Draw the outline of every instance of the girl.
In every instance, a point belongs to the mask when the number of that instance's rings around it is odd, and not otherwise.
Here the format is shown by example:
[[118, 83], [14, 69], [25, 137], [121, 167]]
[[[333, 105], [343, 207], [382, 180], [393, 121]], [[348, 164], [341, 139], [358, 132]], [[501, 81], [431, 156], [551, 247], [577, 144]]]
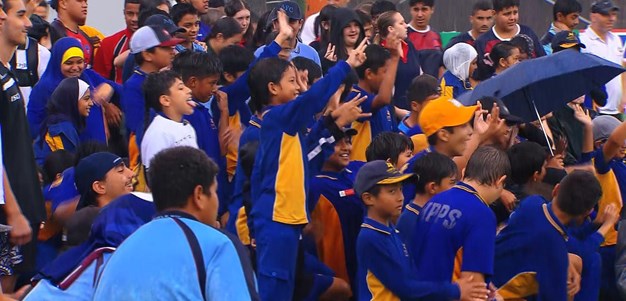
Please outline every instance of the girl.
[[314, 41], [309, 44], [309, 46], [313, 47], [316, 51], [320, 52], [322, 45], [328, 45], [329, 41], [331, 19], [333, 14], [337, 8], [332, 5], [327, 5], [322, 8], [319, 14], [314, 23], [314, 31], [316, 38]]
[[227, 3], [224, 7], [224, 11], [227, 17], [233, 18], [238, 22], [241, 27], [243, 36], [240, 42], [240, 45], [247, 48], [253, 50], [253, 35], [254, 33], [253, 26], [251, 26], [251, 13], [249, 5], [243, 0], [235, 0]]
[[365, 37], [364, 33], [364, 29], [360, 19], [354, 10], [346, 8], [337, 8], [333, 14], [331, 21], [330, 36], [328, 45], [323, 45], [320, 57], [323, 57], [322, 64], [323, 73], [326, 73], [330, 67], [334, 66], [338, 60], [347, 60], [349, 52], [357, 47]]
[[520, 62], [520, 49], [512, 44], [512, 43], [507, 41], [503, 41], [495, 45], [492, 49], [489, 55], [489, 58], [492, 64], [492, 66], [495, 70], [494, 75], [495, 76], [501, 73], [505, 70]]
[[225, 17], [218, 20], [212, 28], [211, 32], [206, 41], [207, 47], [207, 52], [214, 55], [219, 55], [220, 51], [224, 48], [231, 45], [236, 45], [240, 44], [243, 37], [242, 29], [240, 25], [234, 18], [230, 17]]
[[38, 163], [42, 164], [48, 154], [57, 150], [66, 150], [71, 152], [75, 151], [81, 141], [80, 134], [86, 129], [86, 119], [90, 114], [93, 103], [89, 89], [89, 85], [76, 77], [70, 77], [61, 81], [59, 85], [52, 94], [50, 100], [47, 104], [47, 116], [41, 127], [39, 136], [35, 143], [36, 158]]
[[444, 65], [447, 70], [442, 77], [440, 83], [443, 95], [452, 98], [456, 98], [467, 91], [472, 90], [472, 86], [470, 82], [470, 77], [477, 67], [477, 53], [473, 46], [465, 43], [458, 43], [448, 49], [444, 52], [443, 59]]

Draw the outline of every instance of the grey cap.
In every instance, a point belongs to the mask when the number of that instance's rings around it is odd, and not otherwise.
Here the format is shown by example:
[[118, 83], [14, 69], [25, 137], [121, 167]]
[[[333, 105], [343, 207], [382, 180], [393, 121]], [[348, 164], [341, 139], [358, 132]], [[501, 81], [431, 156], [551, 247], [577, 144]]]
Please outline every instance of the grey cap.
[[594, 141], [608, 139], [612, 132], [622, 123], [618, 119], [612, 116], [606, 115], [602, 115], [593, 119], [593, 135]]

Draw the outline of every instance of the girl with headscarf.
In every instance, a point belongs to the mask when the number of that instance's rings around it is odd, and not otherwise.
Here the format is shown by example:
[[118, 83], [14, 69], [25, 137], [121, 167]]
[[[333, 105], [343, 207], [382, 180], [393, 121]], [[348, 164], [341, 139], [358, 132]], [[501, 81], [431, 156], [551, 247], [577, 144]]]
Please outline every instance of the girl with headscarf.
[[464, 43], [458, 43], [448, 49], [444, 52], [443, 59], [444, 65], [447, 70], [442, 77], [440, 83], [442, 91], [442, 95], [448, 97], [457, 99], [455, 98], [466, 92], [473, 89], [469, 78], [477, 67], [477, 52], [471, 45]]
[[86, 82], [75, 77], [70, 77], [61, 81], [59, 85], [52, 94], [50, 100], [46, 105], [47, 116], [42, 124], [39, 136], [35, 141], [35, 156], [38, 163], [42, 164], [49, 153], [58, 150], [66, 150], [72, 152], [76, 150], [81, 141], [79, 134], [85, 131], [86, 119], [90, 114], [93, 103], [89, 86]]
[[35, 139], [39, 136], [42, 123], [47, 117], [46, 106], [52, 94], [64, 78], [75, 77], [87, 83], [92, 89], [91, 93], [93, 101], [98, 105], [93, 106], [89, 115], [86, 119], [86, 129], [81, 136], [81, 140], [94, 140], [107, 143], [106, 127], [102, 105], [107, 104], [113, 97], [118, 98], [121, 92], [121, 86], [114, 82], [107, 80], [91, 69], [85, 69], [84, 56], [80, 43], [77, 39], [66, 37], [58, 40], [54, 45], [51, 51], [51, 56], [46, 70], [38, 83], [34, 86], [30, 96], [27, 115], [32, 138]]
[[354, 10], [347, 8], [337, 8], [331, 16], [329, 42], [320, 49], [320, 58], [322, 58], [322, 65], [323, 73], [326, 73], [330, 67], [334, 66], [338, 60], [347, 60], [349, 51], [357, 47], [365, 37], [365, 32], [360, 18]]

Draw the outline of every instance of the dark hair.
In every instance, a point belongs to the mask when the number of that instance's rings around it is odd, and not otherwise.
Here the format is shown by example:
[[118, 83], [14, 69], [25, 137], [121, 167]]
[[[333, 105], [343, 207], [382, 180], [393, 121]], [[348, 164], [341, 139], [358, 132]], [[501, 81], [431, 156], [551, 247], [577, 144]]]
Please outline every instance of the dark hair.
[[598, 180], [594, 174], [587, 171], [575, 170], [562, 179], [560, 183], [557, 197], [555, 202], [559, 209], [571, 216], [577, 217], [587, 213], [591, 209], [595, 207], [602, 195], [602, 188]]
[[93, 140], [88, 140], [90, 141], [81, 142], [77, 148], [75, 152], [75, 156], [74, 167], [84, 158], [92, 154], [100, 152], [110, 152], [109, 147], [105, 144], [99, 141]]
[[145, 60], [143, 56], [143, 52], [154, 53], [156, 52], [157, 47], [153, 47], [142, 51], [138, 53], [133, 55], [136, 65], [140, 67], [145, 63]]
[[566, 16], [573, 13], [581, 13], [582, 11], [582, 7], [581, 3], [576, 0], [556, 0], [553, 6], [553, 20], [557, 21], [557, 14], [560, 13], [564, 16]]
[[476, 181], [482, 185], [492, 185], [503, 176], [507, 176], [511, 174], [511, 168], [508, 156], [502, 151], [490, 146], [481, 146], [471, 156], [465, 169], [464, 178]]
[[250, 11], [250, 24], [246, 30], [243, 34], [244, 39], [246, 42], [246, 47], [252, 46], [252, 38], [254, 34], [252, 23], [252, 11], [249, 6], [247, 2], [243, 0], [231, 0], [224, 5], [224, 12], [227, 17], [234, 17], [239, 11], [246, 10]]
[[[389, 11], [384, 13], [379, 16], [376, 22], [376, 26], [380, 35], [381, 38], [386, 38], [389, 33], [388, 27], [393, 26], [395, 22], [395, 18], [396, 14], [400, 14], [399, 12], [393, 11]], [[401, 15], [399, 17], [403, 18]]]
[[365, 25], [366, 24], [372, 24], [372, 17], [366, 12], [360, 9], [356, 9], [355, 11], [361, 20], [361, 24]]
[[270, 31], [267, 30], [268, 24], [269, 21], [270, 23], [269, 16], [271, 12], [272, 11], [265, 11], [259, 18], [253, 37], [253, 47], [258, 47], [265, 44], [266, 38]]
[[221, 75], [223, 70], [221, 62], [217, 57], [205, 52], [196, 52], [186, 51], [176, 55], [172, 63], [172, 70], [176, 72], [185, 83], [189, 78], [194, 77], [201, 79], [215, 75]]
[[[358, 38], [355, 45], [358, 45], [364, 39], [365, 35], [363, 26], [360, 19], [354, 10], [347, 8], [337, 8], [333, 14], [331, 21], [331, 25], [329, 39], [329, 43], [335, 46], [335, 53], [338, 60], [345, 60], [348, 58], [348, 54], [344, 40], [343, 30], [352, 22], [356, 22], [360, 29]], [[328, 45], [321, 45], [320, 50], [325, 51]]]
[[46, 117], [44, 122], [42, 123], [41, 136], [43, 139], [50, 125], [57, 124], [61, 122], [71, 122], [71, 123], [79, 134], [86, 128], [86, 118], [80, 115], [78, 108], [78, 102], [83, 95], [79, 95], [79, 81], [83, 81], [81, 79], [74, 77], [69, 77], [62, 80], [57, 86], [50, 96], [50, 98], [46, 105]]
[[513, 44], [509, 41], [502, 41], [493, 46], [492, 50], [489, 54], [489, 58], [493, 64], [493, 69], [497, 68], [497, 67], [499, 63], [500, 59], [505, 59], [511, 55], [513, 50], [518, 47]]
[[410, 0], [409, 2], [409, 6], [411, 7], [419, 3], [421, 3], [425, 6], [434, 7], [435, 3], [434, 2], [436, 1], [432, 0]]
[[166, 4], [171, 10], [171, 4], [169, 0], [141, 0], [140, 6], [140, 10], [155, 8], [156, 8], [161, 5]]
[[320, 38], [320, 45], [326, 45], [329, 40], [330, 30], [331, 29], [327, 30], [322, 27], [322, 22], [326, 22], [330, 24], [333, 14], [338, 7], [331, 5], [326, 5], [321, 9], [319, 14], [316, 18], [314, 24], [314, 32], [315, 36]]
[[234, 75], [238, 72], [240, 72], [248, 70], [250, 64], [254, 61], [255, 57], [253, 52], [249, 49], [238, 45], [229, 45], [220, 52], [218, 56], [219, 60], [222, 64], [224, 73], [228, 73]]
[[376, 184], [378, 185], [375, 185], [370, 189], [367, 191], [365, 192], [369, 193], [375, 197], [377, 197], [379, 194], [381, 190], [381, 184]]
[[426, 193], [426, 185], [431, 182], [434, 182], [439, 185], [443, 179], [447, 177], [456, 176], [458, 172], [458, 168], [453, 160], [446, 156], [437, 152], [430, 152], [415, 161], [412, 170], [416, 175], [415, 179], [416, 183], [416, 194], [422, 194]]
[[534, 43], [532, 39], [528, 35], [522, 34], [518, 34], [517, 36], [513, 37], [510, 41], [511, 44], [515, 46], [519, 49], [521, 53], [524, 53], [530, 58], [534, 57], [535, 49]]
[[530, 181], [535, 172], [541, 172], [543, 165], [547, 159], [547, 155], [545, 150], [542, 146], [534, 142], [526, 141], [512, 146], [507, 152], [511, 167], [511, 179], [515, 184], [524, 185]]
[[359, 79], [364, 79], [366, 70], [369, 69], [374, 73], [378, 72], [379, 68], [385, 66], [388, 59], [390, 59], [390, 54], [388, 50], [379, 45], [372, 44], [367, 46], [365, 50], [366, 58], [367, 58], [363, 64], [355, 69]]
[[260, 112], [264, 106], [266, 106], [269, 102], [270, 94], [269, 96], [268, 85], [270, 82], [277, 83], [282, 79], [284, 72], [292, 66], [288, 61], [275, 57], [260, 60], [251, 70], [248, 77], [248, 84], [251, 98], [249, 104], [251, 108], [254, 112]]
[[44, 184], [48, 184], [52, 183], [55, 179], [57, 174], [61, 173], [66, 169], [73, 166], [75, 160], [75, 156], [70, 152], [66, 150], [61, 149], [52, 152], [46, 156], [44, 161], [42, 174], [44, 179]]
[[184, 16], [189, 15], [193, 15], [198, 16], [198, 11], [194, 8], [192, 4], [188, 3], [178, 3], [171, 8], [170, 15], [172, 20], [178, 27], [178, 23], [182, 20]]
[[372, 5], [370, 11], [370, 15], [374, 18], [385, 12], [392, 11], [397, 11], [396, 5], [392, 2], [387, 0], [376, 0]]
[[520, 5], [520, 1], [518, 0], [493, 0], [493, 9], [497, 12], [499, 12], [507, 8], [514, 7], [519, 7]]
[[[126, 6], [128, 4], [141, 4], [141, 1], [139, 0], [124, 0], [124, 6]], [[42, 3], [44, 2], [46, 1], [42, 1]]]
[[[439, 138], [438, 137], [438, 131], [437, 131], [426, 138], [429, 145], [433, 146], [437, 144]], [[454, 133], [454, 128], [456, 127], [449, 126], [447, 127], [443, 127], [442, 130], [444, 130], [452, 134]]]
[[316, 63], [310, 59], [303, 57], [297, 56], [290, 61], [293, 63], [297, 70], [308, 70], [308, 75], [307, 80], [309, 85], [312, 85], [316, 79], [320, 79], [322, 76], [322, 70], [320, 66]]
[[366, 149], [365, 155], [368, 162], [376, 160], [381, 160], [385, 161], [389, 159], [392, 164], [397, 164], [397, 160], [400, 155], [407, 150], [413, 150], [413, 143], [411, 139], [404, 135], [393, 132], [381, 132], [380, 134], [376, 135]]
[[28, 29], [28, 36], [40, 42], [43, 37], [49, 36], [49, 34], [50, 24], [45, 20], [39, 16], [35, 14], [33, 14], [30, 18], [32, 25], [33, 26]]
[[[169, 90], [176, 81], [176, 79], [181, 79], [180, 75], [174, 71], [170, 70], [166, 70], [149, 74], [146, 78], [143, 84], [143, 91], [145, 102], [146, 111], [153, 109], [157, 112], [162, 112], [162, 107], [160, 103], [160, 97], [163, 95], [168, 95], [170, 94]], [[146, 118], [147, 121], [150, 118]]]
[[409, 102], [415, 101], [419, 104], [423, 104], [430, 96], [434, 94], [433, 92], [438, 91], [439, 87], [439, 81], [438, 79], [428, 74], [423, 74], [414, 78], [411, 83], [408, 89], [406, 95]]
[[148, 177], [155, 205], [158, 211], [162, 211], [169, 208], [181, 208], [186, 206], [188, 201], [189, 197], [193, 195], [195, 189], [199, 184], [206, 194], [210, 195], [210, 186], [215, 182], [215, 178], [218, 172], [218, 166], [202, 151], [195, 148], [184, 146], [166, 149], [156, 154], [150, 162], [150, 168], [148, 171]]
[[138, 25], [139, 27], [143, 27], [145, 25], [145, 21], [151, 16], [156, 15], [161, 15], [165, 16], [169, 18], [170, 17], [168, 13], [162, 10], [157, 8], [152, 7], [150, 8], [141, 8], [140, 11], [138, 19]]
[[48, 1], [41, 1], [38, 6], [39, 7], [44, 7], [48, 8], [49, 6]]
[[346, 76], [342, 82], [344, 86], [344, 90], [340, 96], [340, 102], [342, 102], [347, 101], [347, 97], [351, 94], [352, 90], [352, 87], [357, 84], [358, 84], [359, 80], [355, 70], [351, 69]]
[[472, 15], [479, 11], [492, 10], [493, 10], [493, 5], [491, 1], [487, 0], [481, 0], [483, 1], [479, 1], [474, 4], [472, 10]]
[[222, 34], [223, 38], [227, 39], [232, 37], [238, 34], [242, 34], [242, 30], [240, 25], [234, 18], [230, 17], [225, 17], [216, 21], [211, 29], [211, 33], [207, 38], [207, 40], [216, 38], [218, 34]]

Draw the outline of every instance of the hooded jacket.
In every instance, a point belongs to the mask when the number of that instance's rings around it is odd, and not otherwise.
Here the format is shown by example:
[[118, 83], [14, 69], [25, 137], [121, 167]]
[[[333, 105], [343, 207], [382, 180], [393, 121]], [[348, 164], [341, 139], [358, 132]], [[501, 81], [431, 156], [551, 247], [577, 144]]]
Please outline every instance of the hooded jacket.
[[456, 98], [465, 92], [472, 89], [469, 80], [470, 75], [469, 70], [472, 61], [477, 58], [477, 53], [475, 49], [468, 44], [462, 43], [458, 43], [446, 50], [443, 56], [444, 65], [448, 71], [445, 72], [441, 80], [442, 95]]
[[[353, 21], [357, 23], [360, 30], [358, 39], [356, 45], [360, 44], [365, 37], [365, 32], [361, 20], [354, 10], [346, 8], [337, 8], [333, 14], [331, 21], [331, 25], [329, 41], [330, 44], [335, 46], [335, 50], [337, 57], [337, 61], [348, 59], [348, 54], [346, 51], [343, 35], [343, 30]], [[320, 50], [320, 57], [322, 60], [322, 68], [324, 73], [336, 63], [325, 59], [326, 50], [328, 45], [323, 45]]]

